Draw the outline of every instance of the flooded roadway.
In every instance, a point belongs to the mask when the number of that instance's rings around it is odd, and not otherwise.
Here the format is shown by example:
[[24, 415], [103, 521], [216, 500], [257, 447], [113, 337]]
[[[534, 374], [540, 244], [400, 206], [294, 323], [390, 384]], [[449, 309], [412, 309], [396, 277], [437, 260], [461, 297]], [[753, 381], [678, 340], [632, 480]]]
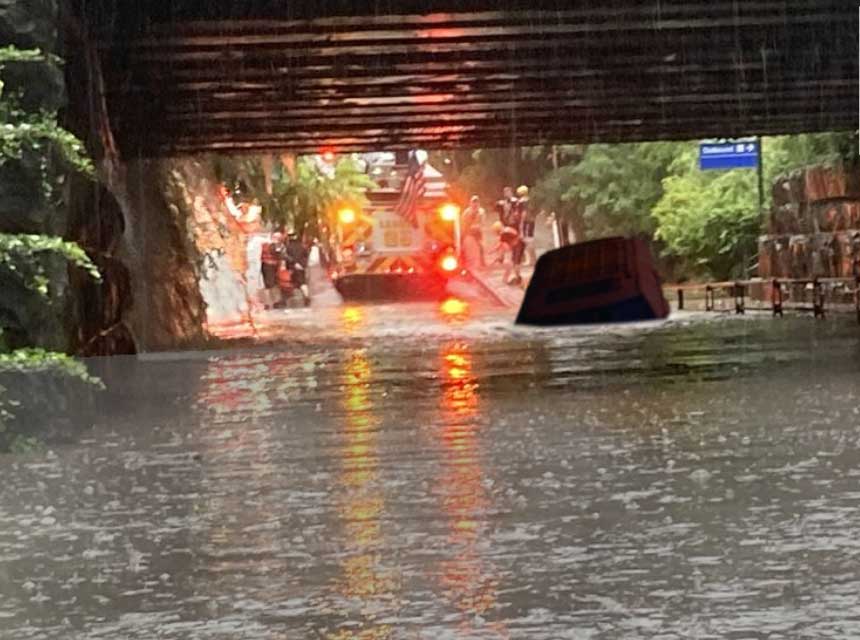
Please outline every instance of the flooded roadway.
[[621, 638], [855, 638], [860, 636], [860, 333], [850, 320], [683, 317], [662, 325], [531, 331], [450, 302], [444, 309], [425, 305], [294, 311], [283, 315], [288, 344], [251, 350], [93, 363], [113, 389], [101, 423], [80, 442], [43, 457], [0, 457], [0, 638], [204, 639]]

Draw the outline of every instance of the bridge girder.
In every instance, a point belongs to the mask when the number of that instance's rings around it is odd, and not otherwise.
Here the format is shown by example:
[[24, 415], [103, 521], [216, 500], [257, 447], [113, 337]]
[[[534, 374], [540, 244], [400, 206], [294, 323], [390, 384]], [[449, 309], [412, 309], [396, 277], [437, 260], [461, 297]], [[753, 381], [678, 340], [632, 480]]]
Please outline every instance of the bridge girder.
[[98, 45], [110, 118], [124, 155], [155, 156], [213, 151], [234, 152], [396, 149], [418, 146], [433, 148], [700, 138], [854, 129], [858, 121], [857, 8], [853, 3], [786, 0], [693, 0], [616, 0], [612, 3], [480, 0], [405, 2], [162, 2], [143, 0], [134, 5], [106, 1], [87, 4], [85, 22]]

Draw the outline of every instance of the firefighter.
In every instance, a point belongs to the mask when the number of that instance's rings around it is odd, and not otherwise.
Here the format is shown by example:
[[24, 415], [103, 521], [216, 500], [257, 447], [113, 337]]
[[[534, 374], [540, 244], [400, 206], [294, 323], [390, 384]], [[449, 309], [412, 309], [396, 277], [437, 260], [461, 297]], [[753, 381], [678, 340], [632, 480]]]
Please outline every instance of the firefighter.
[[270, 241], [263, 244], [261, 248], [261, 271], [263, 279], [264, 291], [262, 296], [265, 309], [270, 311], [280, 300], [280, 290], [278, 278], [278, 270], [281, 263], [284, 258], [285, 248], [283, 241], [283, 234], [276, 232], [271, 235]]
[[478, 250], [478, 256], [479, 266], [483, 268], [485, 266], [485, 253], [483, 243], [483, 236], [482, 227], [485, 217], [485, 211], [480, 205], [480, 201], [479, 196], [475, 195], [471, 197], [469, 205], [462, 211], [462, 228], [465, 235], [473, 240]]
[[536, 254], [534, 246], [536, 215], [531, 206], [529, 198], [529, 190], [527, 186], [523, 185], [517, 189], [517, 202], [516, 207], [520, 233], [524, 243], [529, 266], [536, 264]]
[[293, 286], [298, 287], [302, 294], [305, 306], [309, 306], [311, 301], [307, 281], [307, 272], [309, 260], [309, 251], [300, 239], [294, 228], [288, 228], [287, 233], [288, 240], [285, 249], [285, 260], [286, 266], [290, 273], [290, 279]]
[[503, 197], [496, 204], [496, 210], [499, 220], [503, 226], [512, 226], [511, 224], [513, 215], [515, 213], [517, 200], [511, 187], [506, 186], [503, 190]]
[[503, 225], [499, 220], [493, 223], [493, 230], [498, 236], [498, 243], [492, 252], [497, 253], [501, 256], [500, 260], [504, 260], [504, 254], [509, 251], [511, 256], [511, 264], [505, 264], [505, 269], [503, 280], [506, 284], [517, 286], [522, 285], [522, 278], [520, 270], [524, 255], [525, 245], [519, 232], [515, 227], [507, 226]]

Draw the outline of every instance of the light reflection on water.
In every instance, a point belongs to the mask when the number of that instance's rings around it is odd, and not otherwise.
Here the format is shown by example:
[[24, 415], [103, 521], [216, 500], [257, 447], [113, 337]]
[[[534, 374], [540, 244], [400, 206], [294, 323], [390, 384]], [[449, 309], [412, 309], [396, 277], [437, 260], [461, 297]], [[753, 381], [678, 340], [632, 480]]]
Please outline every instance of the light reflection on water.
[[0, 460], [0, 638], [266, 639], [536, 638], [857, 637], [860, 505], [860, 387], [860, 339], [855, 326], [797, 320], [778, 322], [742, 319], [564, 332], [505, 330], [473, 317], [452, 326], [434, 306], [412, 321], [411, 335], [390, 330], [402, 319], [374, 308], [339, 310], [333, 322], [339, 336], [238, 353], [195, 355], [151, 362], [113, 361], [113, 394], [102, 424], [78, 445], [62, 447], [46, 458], [11, 458]]
[[340, 555], [342, 575], [337, 582], [337, 592], [356, 603], [361, 622], [361, 629], [339, 630], [328, 637], [340, 640], [384, 640], [391, 637], [391, 626], [375, 623], [374, 618], [393, 606], [397, 597], [398, 586], [396, 574], [384, 564], [385, 544], [381, 522], [386, 507], [379, 470], [378, 443], [380, 420], [375, 414], [370, 394], [373, 382], [371, 365], [364, 350], [354, 350], [346, 354], [343, 381], [345, 417], [342, 430], [341, 470], [338, 484], [338, 514], [345, 528], [345, 545]]
[[[443, 392], [441, 407], [440, 434], [443, 446], [438, 485], [442, 498], [441, 511], [448, 523], [450, 531], [448, 538], [451, 549], [450, 558], [440, 564], [442, 591], [458, 609], [465, 614], [459, 630], [467, 636], [477, 631], [475, 624], [485, 625], [485, 617], [496, 605], [499, 582], [491, 561], [483, 559], [479, 549], [480, 542], [487, 535], [486, 514], [490, 504], [483, 485], [485, 478], [481, 465], [482, 450], [480, 428], [476, 419], [480, 411], [479, 381], [473, 372], [473, 360], [469, 345], [465, 343], [451, 343], [442, 348], [441, 376]], [[488, 626], [495, 637], [508, 638], [508, 633], [503, 622]]]

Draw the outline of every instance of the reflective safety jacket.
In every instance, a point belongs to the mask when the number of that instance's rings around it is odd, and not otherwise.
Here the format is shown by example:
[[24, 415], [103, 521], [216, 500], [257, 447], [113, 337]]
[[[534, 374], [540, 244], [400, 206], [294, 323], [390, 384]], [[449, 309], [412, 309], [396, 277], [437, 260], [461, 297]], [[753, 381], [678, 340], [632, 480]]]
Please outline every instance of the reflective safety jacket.
[[261, 259], [263, 264], [273, 265], [277, 266], [281, 261], [283, 259], [285, 250], [283, 245], [278, 243], [267, 242], [262, 247]]

